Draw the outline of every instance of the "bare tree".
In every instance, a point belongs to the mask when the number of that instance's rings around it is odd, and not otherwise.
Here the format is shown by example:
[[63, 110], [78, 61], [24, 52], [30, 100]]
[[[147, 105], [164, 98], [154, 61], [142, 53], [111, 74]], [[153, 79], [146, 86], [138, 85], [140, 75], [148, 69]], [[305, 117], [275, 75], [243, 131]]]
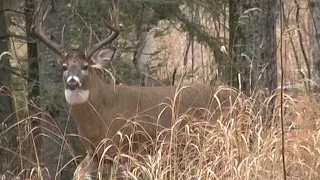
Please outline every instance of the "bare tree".
[[[12, 115], [14, 111], [13, 104], [12, 100], [10, 96], [10, 81], [11, 77], [10, 70], [10, 65], [8, 56], [4, 55], [3, 54], [3, 53], [8, 51], [8, 42], [7, 25], [5, 15], [5, 11], [3, 11], [3, 10], [5, 6], [4, 0], [0, 1], [0, 55], [2, 54], [3, 55], [0, 60], [0, 122], [2, 127], [3, 125], [9, 123], [13, 123], [13, 116]], [[6, 162], [1, 158], [6, 158], [1, 156], [0, 161], [2, 162]], [[1, 166], [5, 163], [1, 163], [0, 168], [1, 171], [4, 168]]]
[[[10, 70], [10, 65], [8, 56], [3, 55], [0, 61], [0, 70], [1, 68], [0, 75], [0, 121], [1, 123], [9, 117], [13, 112], [12, 101], [10, 97], [9, 98], [10, 80], [11, 76], [10, 75], [10, 71], [7, 71], [8, 67]], [[0, 1], [0, 55], [4, 52], [8, 51], [8, 44], [7, 40], [8, 36], [7, 31], [7, 26], [5, 16], [5, 12], [3, 11], [4, 7], [4, 1]]]
[[151, 82], [150, 78], [148, 78], [149, 69], [149, 65], [153, 51], [153, 44], [155, 43], [155, 39], [154, 38], [155, 32], [153, 29], [157, 24], [157, 20], [155, 14], [155, 12], [152, 7], [145, 5], [144, 6], [142, 12], [140, 25], [138, 28], [138, 35], [137, 37], [138, 41], [136, 49], [137, 49], [134, 56], [134, 61], [133, 61], [136, 67], [141, 73], [142, 81], [141, 85], [145, 86], [149, 86], [152, 85]]
[[315, 84], [319, 84], [320, 80], [320, 40], [319, 42], [320, 36], [320, 2], [316, 0], [311, 0], [310, 2], [309, 0], [309, 5], [311, 13], [311, 24], [313, 25], [311, 39], [311, 49], [313, 61], [313, 64], [312, 71], [314, 71], [312, 78], [313, 81], [317, 83]]
[[276, 22], [277, 0], [255, 0], [251, 1], [241, 0], [233, 1], [235, 0], [230, 0], [230, 48], [232, 56], [232, 86], [239, 87], [249, 95], [257, 90], [263, 90], [270, 92], [277, 88], [277, 72], [276, 49]]

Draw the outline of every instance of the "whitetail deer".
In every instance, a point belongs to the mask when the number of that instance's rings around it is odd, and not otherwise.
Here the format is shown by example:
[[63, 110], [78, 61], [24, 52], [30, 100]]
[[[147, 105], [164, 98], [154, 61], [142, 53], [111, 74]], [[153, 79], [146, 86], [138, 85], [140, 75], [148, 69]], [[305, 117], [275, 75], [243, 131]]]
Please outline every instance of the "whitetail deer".
[[[116, 49], [112, 48], [101, 50], [97, 54], [96, 59], [92, 58], [93, 54], [95, 53], [105, 45], [109, 44], [116, 39], [120, 32], [118, 18], [118, 13], [115, 7], [111, 12], [113, 22], [113, 26], [109, 26], [111, 33], [107, 38], [96, 44], [91, 45], [91, 36], [89, 42], [90, 46], [86, 50], [72, 49], [66, 50], [60, 45], [48, 39], [43, 30], [43, 23], [47, 15], [48, 9], [39, 21], [37, 17], [39, 13], [40, 5], [35, 13], [32, 29], [35, 36], [58, 56], [58, 62], [63, 68], [63, 74], [65, 97], [70, 107], [71, 116], [77, 124], [79, 136], [87, 152], [87, 155], [77, 168], [75, 174], [75, 178], [80, 179], [84, 179], [97, 170], [99, 159], [102, 158], [105, 147], [108, 147], [106, 155], [113, 157], [119, 153], [120, 140], [119, 131], [123, 135], [131, 135], [137, 132], [145, 132], [148, 138], [143, 138], [139, 136], [134, 136], [133, 141], [139, 143], [143, 143], [150, 140], [149, 138], [156, 138], [158, 132], [166, 128], [171, 128], [173, 116], [188, 112], [195, 117], [199, 117], [204, 115], [205, 109], [220, 109], [224, 107], [229, 107], [237, 94], [233, 91], [227, 91], [221, 90], [217, 87], [203, 86], [185, 88], [178, 93], [178, 89], [174, 86], [160, 87], [147, 87], [115, 86], [112, 84], [105, 84], [99, 77], [92, 66], [103, 66], [113, 59]], [[175, 113], [170, 106], [175, 97]], [[127, 152], [128, 147], [122, 147], [120, 152]]]

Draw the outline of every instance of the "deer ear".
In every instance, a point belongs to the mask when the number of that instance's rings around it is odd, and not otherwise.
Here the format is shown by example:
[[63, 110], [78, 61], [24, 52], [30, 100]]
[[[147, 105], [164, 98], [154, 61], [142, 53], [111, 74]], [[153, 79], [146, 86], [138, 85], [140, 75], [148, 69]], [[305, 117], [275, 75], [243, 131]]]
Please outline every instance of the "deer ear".
[[113, 59], [116, 51], [116, 48], [114, 47], [110, 47], [110, 48], [102, 50], [97, 54], [96, 60], [94, 60], [95, 65], [98, 66], [102, 66], [100, 67], [104, 66]]

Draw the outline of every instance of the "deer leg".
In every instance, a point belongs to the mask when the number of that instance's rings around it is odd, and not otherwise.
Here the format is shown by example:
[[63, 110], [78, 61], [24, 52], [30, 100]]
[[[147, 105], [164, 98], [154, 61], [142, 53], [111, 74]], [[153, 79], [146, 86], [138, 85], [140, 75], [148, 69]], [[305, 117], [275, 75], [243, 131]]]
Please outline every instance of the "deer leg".
[[79, 164], [74, 173], [74, 180], [91, 180], [91, 173], [96, 172], [97, 172], [98, 166], [98, 161], [97, 157], [93, 156], [89, 154], [87, 154], [87, 155], [81, 163]]

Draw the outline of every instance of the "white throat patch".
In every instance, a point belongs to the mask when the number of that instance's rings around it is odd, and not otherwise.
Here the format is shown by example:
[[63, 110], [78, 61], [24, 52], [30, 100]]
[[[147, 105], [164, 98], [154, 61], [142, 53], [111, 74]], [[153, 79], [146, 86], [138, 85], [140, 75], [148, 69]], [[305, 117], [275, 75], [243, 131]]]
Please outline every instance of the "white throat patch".
[[79, 104], [83, 103], [87, 101], [89, 97], [89, 90], [83, 90], [79, 89], [72, 91], [68, 89], [65, 89], [65, 96], [66, 100], [70, 105]]

